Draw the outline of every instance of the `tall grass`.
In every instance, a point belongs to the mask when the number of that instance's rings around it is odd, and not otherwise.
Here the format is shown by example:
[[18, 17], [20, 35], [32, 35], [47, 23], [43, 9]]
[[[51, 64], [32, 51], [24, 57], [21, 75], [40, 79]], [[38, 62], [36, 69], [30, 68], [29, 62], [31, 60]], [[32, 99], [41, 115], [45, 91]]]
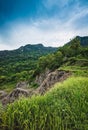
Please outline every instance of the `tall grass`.
[[85, 66], [81, 67], [83, 66], [79, 67], [81, 66], [63, 66], [58, 69], [60, 70], [67, 70], [71, 72], [72, 72], [73, 75], [76, 76], [88, 77], [88, 66], [83, 67]]
[[73, 77], [68, 79], [62, 83], [57, 84], [48, 92], [43, 96], [36, 96], [38, 97], [33, 96], [31, 99], [27, 98], [23, 98], [17, 101], [12, 104], [8, 105], [4, 112], [1, 112], [1, 119], [0, 117], [1, 123], [1, 130], [88, 130], [88, 78], [80, 77]]

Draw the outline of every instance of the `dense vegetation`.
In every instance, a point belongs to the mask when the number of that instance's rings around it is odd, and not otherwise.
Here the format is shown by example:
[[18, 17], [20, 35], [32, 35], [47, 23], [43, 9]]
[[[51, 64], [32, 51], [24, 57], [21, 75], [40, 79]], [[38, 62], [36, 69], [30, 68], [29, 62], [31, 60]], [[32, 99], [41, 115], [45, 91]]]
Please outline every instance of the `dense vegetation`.
[[[21, 81], [25, 81], [34, 82], [35, 76], [46, 70], [46, 68], [47, 68], [52, 71], [62, 66], [75, 66], [73, 65], [80, 66], [87, 66], [88, 64], [88, 37], [81, 37], [77, 36], [77, 37], [73, 39], [68, 43], [62, 47], [58, 48], [58, 51], [57, 48], [45, 47], [41, 44], [35, 45], [27, 45], [23, 47], [23, 46], [16, 50], [10, 51], [0, 51], [0, 89], [6, 89], [7, 89], [8, 92], [9, 91], [12, 89], [13, 89], [17, 82]], [[9, 89], [6, 88], [11, 88]], [[84, 43], [85, 41], [85, 45]], [[33, 84], [32, 82], [31, 84]], [[52, 53], [53, 52], [55, 53]], [[49, 55], [46, 55], [47, 54]]]
[[[52, 89], [44, 95], [42, 96], [33, 96], [30, 98], [22, 98], [18, 100], [13, 103], [6, 106], [4, 109], [0, 103], [0, 129], [3, 130], [88, 130], [88, 77], [88, 37], [84, 39], [80, 37], [76, 37], [68, 43], [62, 47], [58, 48], [59, 49], [55, 52], [47, 55], [44, 54], [42, 50], [42, 54], [38, 53], [41, 51], [35, 52], [33, 54], [33, 49], [32, 47], [32, 52], [30, 51], [24, 51], [22, 46], [20, 49], [22, 51], [17, 51], [21, 53], [21, 58], [23, 55], [23, 60], [19, 58], [20, 54], [15, 53], [15, 57], [10, 59], [5, 60], [1, 60], [1, 67], [5, 67], [5, 72], [7, 68], [7, 74], [6, 76], [8, 77], [16, 73], [16, 74], [21, 75], [17, 77], [17, 80], [12, 79], [10, 80], [16, 81], [25, 79], [24, 75], [28, 81], [34, 83], [36, 75], [38, 75], [44, 72], [47, 68], [52, 71], [56, 70], [57, 69], [64, 70], [68, 70], [72, 72], [72, 76], [62, 83], [56, 83]], [[26, 65], [28, 62], [28, 65], [31, 61], [33, 63], [28, 66], [23, 66], [23, 70], [22, 68], [22, 64]], [[26, 58], [32, 56], [31, 60], [25, 60]], [[11, 72], [15, 69], [13, 67], [13, 66], [18, 65], [15, 71]], [[13, 55], [11, 51], [8, 55], [13, 56]], [[2, 70], [0, 74], [4, 74]], [[11, 67], [9, 70], [8, 72], [9, 65]], [[25, 54], [31, 52], [29, 56], [29, 54]], [[16, 57], [17, 55], [17, 60], [15, 59]], [[33, 55], [36, 54], [36, 57]], [[12, 68], [13, 68], [11, 71], [10, 69]], [[7, 85], [7, 80], [6, 83]]]
[[73, 65], [80, 66], [88, 66], [88, 42], [86, 47], [82, 46], [80, 41], [78, 37], [76, 37], [76, 38], [72, 40], [67, 44], [62, 47], [58, 48], [58, 52], [57, 50], [56, 52], [52, 54], [48, 54], [47, 56], [43, 56], [39, 58], [37, 65], [36, 71], [35, 71], [34, 75], [38, 74], [45, 70], [47, 68], [51, 70], [54, 70], [64, 65], [65, 66], [70, 66], [68, 65], [75, 66]]
[[48, 47], [44, 47], [42, 44], [39, 44], [35, 45], [29, 45], [23, 46], [16, 50], [10, 51], [0, 51], [0, 89], [8, 88], [7, 87], [7, 86], [11, 87], [15, 86], [14, 84], [21, 80], [24, 81], [22, 80], [27, 80], [29, 79], [32, 72], [32, 69], [33, 71], [36, 67], [36, 64], [39, 57], [47, 54], [56, 51], [57, 48]]
[[5, 111], [1, 110], [0, 117], [0, 125], [2, 130], [4, 129], [7, 130], [88, 130], [88, 106], [88, 78], [78, 77], [73, 77], [68, 79], [59, 85], [58, 82], [50, 92], [48, 92], [43, 96], [32, 97], [31, 99], [21, 99], [12, 104], [8, 105], [8, 106]]

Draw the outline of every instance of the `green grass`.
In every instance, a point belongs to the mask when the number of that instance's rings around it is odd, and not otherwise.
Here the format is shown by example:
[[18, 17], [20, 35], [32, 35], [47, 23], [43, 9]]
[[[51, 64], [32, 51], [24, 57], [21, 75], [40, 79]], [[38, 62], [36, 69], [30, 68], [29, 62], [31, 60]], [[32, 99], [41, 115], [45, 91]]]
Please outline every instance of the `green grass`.
[[7, 92], [8, 93], [12, 91], [16, 86], [16, 83], [12, 82], [14, 83], [9, 83], [1, 85], [0, 86], [0, 90], [3, 90]]
[[43, 96], [34, 96], [30, 99], [31, 98], [23, 98], [17, 101], [16, 101], [12, 104], [8, 105], [4, 112], [3, 112], [1, 108], [0, 117], [0, 122], [1, 130], [88, 130], [88, 78], [82, 77], [72, 77], [61, 83], [59, 83], [55, 84], [54, 88], [53, 88]]
[[63, 66], [58, 69], [60, 70], [66, 70], [67, 72], [67, 70], [71, 72], [73, 72], [71, 73], [75, 76], [79, 76], [88, 77], [88, 67], [86, 66], [80, 67], [82, 66]]

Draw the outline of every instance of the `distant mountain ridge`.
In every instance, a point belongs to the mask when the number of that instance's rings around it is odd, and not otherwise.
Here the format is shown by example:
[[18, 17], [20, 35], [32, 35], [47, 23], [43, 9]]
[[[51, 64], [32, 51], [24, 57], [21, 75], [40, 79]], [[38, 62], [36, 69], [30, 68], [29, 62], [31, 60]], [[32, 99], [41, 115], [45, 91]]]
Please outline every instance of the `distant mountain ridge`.
[[35, 44], [31, 45], [33, 44], [28, 44], [24, 46], [22, 46], [16, 50], [25, 52], [26, 50], [26, 52], [31, 51], [42, 51], [40, 50], [45, 51], [53, 52], [57, 50], [57, 48], [53, 47], [46, 47], [42, 44], [38, 43], [40, 44]]
[[13, 61], [16, 57], [16, 60], [18, 57], [18, 60], [20, 56], [22, 58], [23, 56], [25, 60], [26, 58], [30, 57], [34, 58], [35, 57], [36, 58], [37, 56], [37, 58], [41, 56], [46, 55], [46, 54], [55, 52], [58, 48], [52, 47], [46, 47], [42, 45], [44, 44], [38, 44], [30, 45], [32, 44], [27, 44], [27, 45], [19, 47], [18, 49], [12, 50], [6, 50], [0, 51], [0, 60], [3, 60], [3, 57], [5, 61], [5, 56], [7, 58], [11, 57], [14, 59], [12, 59]]
[[68, 45], [71, 44], [74, 40], [78, 39], [76, 40], [79, 40], [81, 46], [85, 47], [88, 46], [88, 36], [82, 36], [84, 37], [78, 36], [76, 36], [76, 37], [72, 39], [67, 43], [64, 45]]
[[78, 36], [75, 38], [78, 38], [80, 42], [80, 45], [84, 46], [88, 46], [88, 36], [84, 36], [82, 37]]
[[14, 52], [20, 53], [25, 52], [26, 54], [26, 52], [39, 51], [40, 52], [41, 51], [46, 53], [47, 51], [52, 52], [56, 51], [58, 49], [55, 47], [46, 47], [42, 44], [37, 44], [31, 45], [33, 44], [27, 44], [27, 45], [19, 47], [18, 49], [10, 50], [2, 50], [1, 49], [0, 54], [2, 53], [6, 53], [4, 54], [9, 53], [16, 53]]

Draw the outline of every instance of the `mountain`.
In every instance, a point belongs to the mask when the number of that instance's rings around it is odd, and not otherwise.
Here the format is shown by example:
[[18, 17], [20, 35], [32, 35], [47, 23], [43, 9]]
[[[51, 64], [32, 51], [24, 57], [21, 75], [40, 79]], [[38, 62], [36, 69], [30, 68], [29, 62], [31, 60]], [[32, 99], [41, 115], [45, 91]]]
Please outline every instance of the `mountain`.
[[[38, 75], [42, 72], [46, 70], [48, 68], [50, 70], [54, 71], [56, 69], [60, 68], [62, 66], [74, 66], [72, 65], [77, 66], [75, 65], [80, 66], [88, 66], [88, 44], [87, 39], [88, 41], [88, 36], [84, 37], [80, 37], [78, 36], [76, 37], [62, 47], [60, 47], [57, 49], [59, 50], [54, 53], [49, 55], [48, 55], [44, 57], [44, 56], [39, 59], [36, 71], [35, 71], [34, 75]], [[51, 60], [48, 60], [49, 59]]]
[[88, 130], [88, 103], [88, 51], [87, 40], [78, 36], [72, 40], [67, 44], [62, 47], [58, 48], [44, 47], [42, 44], [34, 45], [29, 45], [23, 46], [15, 50], [11, 51], [1, 51], [0, 54], [0, 90], [0, 129], [3, 130], [41, 130], [79, 130]]
[[19, 48], [14, 50], [8, 51], [9, 50], [0, 51], [0, 56], [5, 56], [12, 55], [16, 56], [14, 55], [18, 55], [18, 56], [22, 54], [29, 54], [34, 52], [35, 53], [43, 54], [41, 53], [45, 54], [54, 52], [58, 49], [54, 47], [46, 47], [41, 44], [36, 44], [34, 45], [28, 44], [24, 46], [22, 46]]
[[68, 45], [72, 43], [77, 41], [78, 40], [81, 46], [85, 47], [88, 46], [88, 36], [82, 36], [84, 37], [78, 36], [74, 37], [76, 38], [71, 39], [71, 41], [64, 45]]
[[[30, 81], [32, 76], [32, 82], [36, 75], [37, 75], [44, 71], [47, 67], [50, 70], [54, 70], [60, 67], [65, 64], [71, 65], [76, 64], [83, 66], [88, 64], [87, 60], [88, 54], [88, 46], [87, 48], [88, 42], [88, 36], [82, 37], [78, 36], [76, 37], [62, 47], [58, 48], [48, 47], [46, 47], [41, 44], [36, 44], [34, 45], [28, 44], [19, 48], [15, 50], [7, 51], [9, 50], [1, 51], [0, 52], [0, 87], [2, 88], [6, 87], [7, 89], [7, 84], [11, 83], [10, 84], [10, 85], [16, 83], [15, 84], [20, 81]], [[80, 46], [81, 44], [81, 48]], [[83, 60], [84, 58], [84, 62]], [[14, 84], [13, 86], [15, 86]], [[34, 84], [35, 86], [35, 83]]]
[[26, 80], [29, 76], [30, 71], [34, 70], [36, 66], [36, 63], [39, 57], [43, 56], [47, 54], [55, 52], [57, 49], [58, 48], [50, 47], [46, 47], [41, 44], [34, 44], [36, 45], [26, 44], [28, 45], [22, 46], [19, 48], [15, 50], [7, 51], [9, 50], [1, 51], [0, 52], [0, 86], [3, 83], [4, 84], [8, 82], [12, 83], [10, 82], [16, 82], [20, 80], [24, 80], [24, 79]]
[[84, 37], [77, 36], [76, 38], [78, 38], [80, 42], [80, 45], [83, 46], [88, 46], [88, 36], [84, 36]]
[[16, 50], [23, 52], [27, 52], [32, 51], [32, 52], [35, 51], [39, 51], [40, 52], [41, 51], [45, 53], [49, 52], [53, 52], [58, 48], [52, 47], [46, 47], [42, 44], [36, 44], [34, 45], [28, 44], [24, 46], [22, 46]]

